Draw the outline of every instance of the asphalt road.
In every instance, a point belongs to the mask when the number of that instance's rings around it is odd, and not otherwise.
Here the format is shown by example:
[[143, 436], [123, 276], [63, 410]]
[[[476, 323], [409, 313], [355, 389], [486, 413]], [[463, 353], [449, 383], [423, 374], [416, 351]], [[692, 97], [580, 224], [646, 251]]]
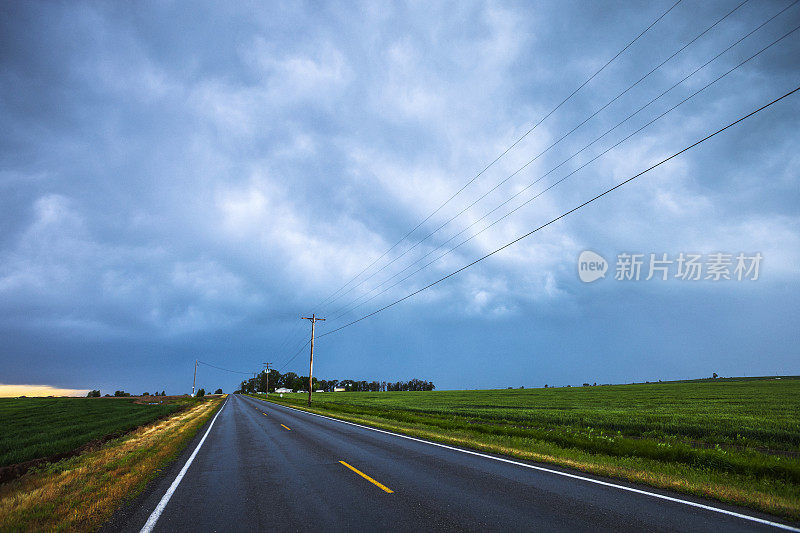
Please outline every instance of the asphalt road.
[[[770, 521], [774, 518], [712, 502], [523, 461], [508, 462], [363, 428], [239, 395], [231, 395], [212, 423], [203, 428], [184, 454], [152, 482], [144, 494], [117, 512], [106, 526], [105, 531], [138, 531], [150, 521], [154, 531], [337, 531], [341, 530], [544, 531], [779, 531], [776, 527], [684, 503], [691, 502]], [[654, 494], [676, 498], [682, 502], [658, 498]], [[184, 475], [176, 487], [175, 480], [183, 470]]]

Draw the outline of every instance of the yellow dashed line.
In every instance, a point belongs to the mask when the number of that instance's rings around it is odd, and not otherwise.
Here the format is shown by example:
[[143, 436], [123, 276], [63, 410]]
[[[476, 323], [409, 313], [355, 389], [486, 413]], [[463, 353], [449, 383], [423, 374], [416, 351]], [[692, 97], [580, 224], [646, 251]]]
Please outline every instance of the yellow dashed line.
[[283, 424], [280, 425], [285, 428], [287, 430], [291, 431], [291, 428], [290, 428]]
[[388, 493], [393, 493], [393, 491], [384, 485], [354, 467], [350, 465], [344, 461], [338, 461], [343, 465], [367, 480], [380, 488], [384, 491]]

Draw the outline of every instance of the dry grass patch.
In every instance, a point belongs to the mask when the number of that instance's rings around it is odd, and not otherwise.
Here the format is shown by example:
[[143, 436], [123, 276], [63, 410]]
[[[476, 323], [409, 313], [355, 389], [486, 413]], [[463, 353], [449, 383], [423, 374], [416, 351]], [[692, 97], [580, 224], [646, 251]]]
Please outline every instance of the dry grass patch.
[[167, 462], [177, 456], [221, 404], [222, 398], [213, 398], [168, 417], [138, 429], [98, 450], [50, 465], [0, 487], [0, 531], [91, 531], [101, 526], [122, 502], [137, 495]]

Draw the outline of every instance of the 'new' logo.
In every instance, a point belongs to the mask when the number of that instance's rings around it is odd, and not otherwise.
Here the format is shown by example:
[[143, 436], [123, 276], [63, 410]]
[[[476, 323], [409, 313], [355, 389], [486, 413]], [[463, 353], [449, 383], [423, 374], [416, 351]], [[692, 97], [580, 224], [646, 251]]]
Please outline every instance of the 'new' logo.
[[582, 252], [578, 259], [578, 275], [582, 282], [589, 283], [604, 277], [609, 265], [604, 258], [596, 253], [588, 250]]

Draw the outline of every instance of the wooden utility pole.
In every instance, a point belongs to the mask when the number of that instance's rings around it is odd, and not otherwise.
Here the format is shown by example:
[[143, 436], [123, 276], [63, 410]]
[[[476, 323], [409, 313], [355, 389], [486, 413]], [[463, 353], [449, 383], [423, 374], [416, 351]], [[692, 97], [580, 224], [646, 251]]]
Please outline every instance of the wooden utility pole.
[[195, 393], [196, 377], [196, 373], [198, 364], [198, 360], [196, 358], [194, 368], [193, 384], [192, 391], [192, 397], [194, 397]]
[[272, 364], [268, 362], [265, 363], [262, 364], [266, 365], [266, 388], [265, 395], [269, 396], [268, 395], [269, 391], [269, 373], [270, 371], [269, 366]]
[[309, 373], [308, 405], [311, 406], [312, 399], [313, 385], [313, 364], [314, 344], [315, 322], [318, 321], [325, 321], [325, 318], [319, 318], [314, 314], [312, 314], [312, 317], [300, 317], [303, 319], [310, 320], [312, 325], [311, 336], [310, 360]]

